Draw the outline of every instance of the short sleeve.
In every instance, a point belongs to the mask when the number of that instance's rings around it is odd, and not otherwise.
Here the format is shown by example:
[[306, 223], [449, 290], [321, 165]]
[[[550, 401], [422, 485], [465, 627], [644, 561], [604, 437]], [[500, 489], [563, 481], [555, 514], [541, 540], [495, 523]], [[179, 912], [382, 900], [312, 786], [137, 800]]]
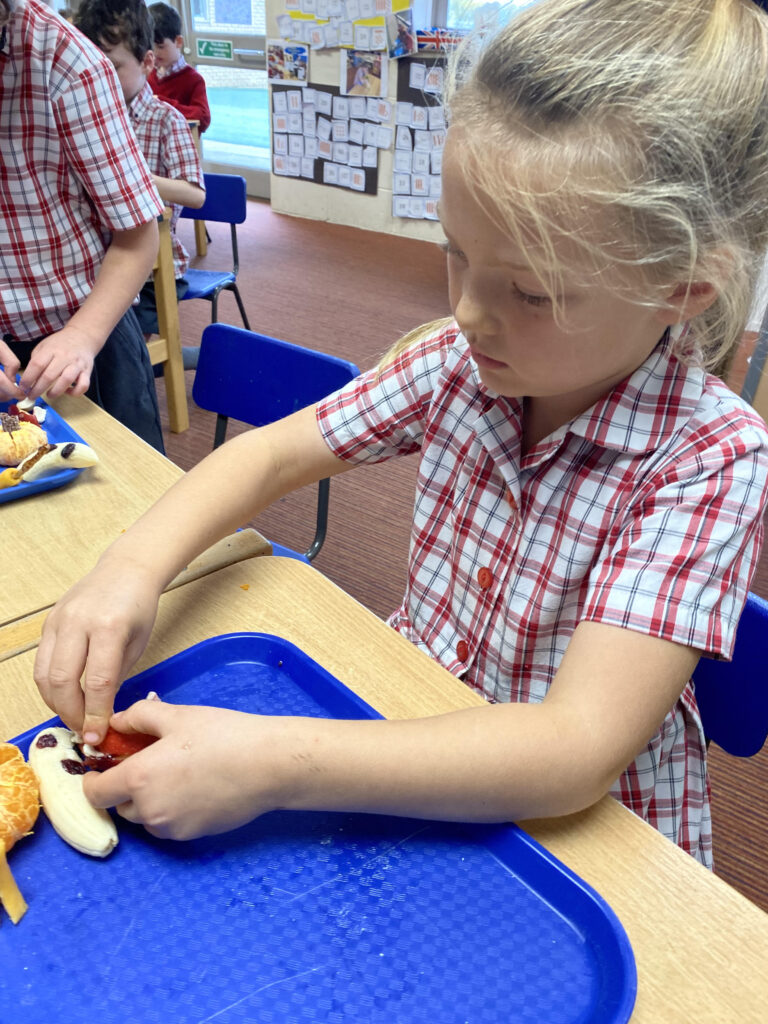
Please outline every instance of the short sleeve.
[[61, 142], [70, 165], [88, 195], [105, 227], [113, 231], [127, 230], [149, 222], [162, 213], [163, 205], [158, 196], [146, 163], [128, 119], [126, 108], [112, 64], [104, 58], [101, 62], [68, 78], [54, 97], [54, 109]]
[[705, 445], [696, 445], [660, 477], [647, 480], [639, 489], [609, 535], [604, 556], [592, 572], [582, 618], [640, 631], [718, 656], [730, 657], [736, 628], [759, 557], [763, 532], [763, 515], [767, 498], [768, 452], [766, 435], [749, 424], [730, 431], [729, 438]]
[[317, 421], [324, 439], [336, 456], [357, 463], [384, 461], [393, 456], [413, 453], [421, 447], [430, 406], [448, 354], [459, 332], [454, 325], [412, 343], [384, 368], [368, 371], [334, 395], [323, 401], [317, 406]]
[[175, 108], [169, 107], [164, 118], [162, 143], [163, 147], [163, 161], [166, 167], [165, 177], [175, 180], [185, 181], [204, 189], [205, 185], [203, 173], [195, 144], [185, 118]]

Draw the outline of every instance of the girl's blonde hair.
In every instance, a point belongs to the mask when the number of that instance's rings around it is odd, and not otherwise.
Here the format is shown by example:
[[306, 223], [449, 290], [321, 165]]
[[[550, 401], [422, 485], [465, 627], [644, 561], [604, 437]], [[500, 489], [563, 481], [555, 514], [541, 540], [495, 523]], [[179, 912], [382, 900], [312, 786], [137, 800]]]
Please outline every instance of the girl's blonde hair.
[[[558, 298], [563, 269], [587, 282], [610, 270], [627, 296], [644, 305], [662, 305], [674, 286], [710, 282], [718, 295], [711, 307], [692, 320], [678, 357], [719, 369], [742, 335], [762, 258], [768, 244], [768, 19], [752, 0], [544, 0], [512, 15], [504, 29], [471, 35], [453, 55], [448, 71], [445, 100], [458, 151], [475, 197], [529, 255], [534, 270], [555, 303], [555, 316], [568, 317]], [[560, 262], [563, 250], [575, 254], [565, 269]], [[394, 347], [399, 351], [420, 333], [413, 332]]]

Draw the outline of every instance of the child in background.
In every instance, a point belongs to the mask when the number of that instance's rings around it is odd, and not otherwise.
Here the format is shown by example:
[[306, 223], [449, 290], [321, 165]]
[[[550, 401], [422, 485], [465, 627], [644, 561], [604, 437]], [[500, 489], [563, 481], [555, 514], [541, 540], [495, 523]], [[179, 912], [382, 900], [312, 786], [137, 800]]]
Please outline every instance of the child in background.
[[148, 81], [154, 93], [181, 112], [188, 121], [198, 121], [201, 135], [209, 126], [211, 119], [204, 77], [186, 62], [182, 52], [183, 44], [181, 16], [169, 3], [159, 2], [148, 6], [154, 25], [154, 42], [155, 66], [149, 75]]
[[[1, 0], [0, 5], [0, 335], [0, 401], [29, 396], [86, 395], [159, 451], [164, 451], [152, 366], [131, 304], [152, 267], [158, 244], [156, 217], [163, 209], [125, 112], [113, 67], [80, 33], [38, 0]], [[22, 368], [20, 389], [14, 376]]]
[[414, 331], [376, 368], [314, 407], [233, 439], [199, 464], [113, 545], [48, 616], [34, 674], [47, 704], [96, 741], [105, 733], [115, 688], [147, 644], [163, 587], [199, 552], [293, 489], [363, 464], [418, 452], [420, 462], [406, 596], [389, 622], [397, 631], [487, 699], [485, 706], [412, 721], [341, 721], [244, 715], [225, 710], [141, 701], [111, 719], [115, 727], [161, 737], [129, 762], [83, 782], [89, 798], [160, 835], [181, 838], [225, 831], [273, 808], [382, 812], [432, 818], [496, 821], [568, 814], [611, 794], [704, 864], [712, 863], [706, 748], [690, 676], [700, 655], [728, 658], [758, 556], [768, 489], [768, 430], [755, 412], [708, 371], [741, 337], [759, 261], [768, 241], [768, 20], [752, 0], [624, 0], [618, 20], [615, 0], [544, 0], [515, 14], [505, 28], [462, 46], [451, 70], [440, 217], [446, 235], [451, 320]]
[[[152, 47], [152, 21], [143, 0], [83, 0], [76, 17], [76, 26], [104, 52], [116, 69], [131, 122], [161, 198], [172, 208], [171, 226], [177, 294], [180, 299], [189, 287], [184, 275], [189, 263], [189, 254], [175, 234], [181, 206], [199, 208], [205, 201], [204, 180], [196, 147], [184, 117], [153, 94], [146, 77], [155, 62]], [[158, 331], [157, 311], [154, 283], [151, 278], [142, 287], [136, 313], [146, 338]]]

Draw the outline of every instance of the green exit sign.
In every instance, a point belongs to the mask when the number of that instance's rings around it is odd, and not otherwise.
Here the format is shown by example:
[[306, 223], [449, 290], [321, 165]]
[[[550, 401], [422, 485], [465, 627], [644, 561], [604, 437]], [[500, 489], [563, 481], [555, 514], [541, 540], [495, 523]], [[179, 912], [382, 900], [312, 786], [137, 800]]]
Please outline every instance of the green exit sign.
[[231, 41], [212, 39], [206, 39], [198, 38], [196, 42], [197, 52], [197, 57], [203, 58], [232, 61], [233, 57], [233, 45]]

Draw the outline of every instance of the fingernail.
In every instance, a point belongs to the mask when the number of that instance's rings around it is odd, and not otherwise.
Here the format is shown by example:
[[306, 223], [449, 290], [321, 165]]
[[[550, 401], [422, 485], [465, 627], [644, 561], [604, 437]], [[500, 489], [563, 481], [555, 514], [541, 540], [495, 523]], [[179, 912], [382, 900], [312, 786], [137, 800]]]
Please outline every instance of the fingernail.
[[83, 737], [84, 742], [90, 744], [97, 744], [100, 738], [98, 733], [94, 732], [86, 732]]

